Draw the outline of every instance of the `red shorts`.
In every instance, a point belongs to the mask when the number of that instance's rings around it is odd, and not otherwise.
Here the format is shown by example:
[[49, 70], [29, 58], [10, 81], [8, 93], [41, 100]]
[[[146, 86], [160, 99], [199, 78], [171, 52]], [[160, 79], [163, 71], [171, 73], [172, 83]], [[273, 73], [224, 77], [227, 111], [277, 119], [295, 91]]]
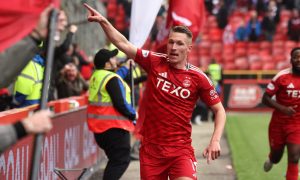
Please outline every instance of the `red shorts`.
[[269, 127], [269, 139], [270, 147], [274, 149], [278, 149], [282, 148], [288, 143], [296, 144], [300, 144], [300, 124], [298, 123], [293, 123], [293, 120], [289, 119], [290, 120], [279, 118], [281, 117], [276, 116], [272, 116], [272, 118]]
[[191, 157], [191, 155], [183, 155], [171, 157], [167, 157], [163, 158], [155, 157], [145, 152], [143, 148], [141, 148], [140, 151], [140, 165], [141, 179], [144, 180], [168, 180], [168, 176], [170, 180], [172, 180], [181, 177], [188, 177], [195, 180], [197, 179], [196, 166], [196, 162], [195, 157]]

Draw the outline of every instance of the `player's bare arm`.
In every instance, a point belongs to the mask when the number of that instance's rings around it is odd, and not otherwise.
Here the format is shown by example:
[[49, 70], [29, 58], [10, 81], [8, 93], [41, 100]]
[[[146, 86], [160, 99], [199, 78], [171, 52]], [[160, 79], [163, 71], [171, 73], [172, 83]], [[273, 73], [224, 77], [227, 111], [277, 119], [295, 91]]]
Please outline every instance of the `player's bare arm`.
[[274, 100], [266, 93], [265, 92], [262, 99], [262, 103], [281, 112], [287, 115], [291, 115], [290, 116], [294, 114], [295, 113], [296, 113], [295, 109], [293, 109], [298, 107], [290, 107], [284, 106], [278, 103]]
[[220, 141], [224, 128], [226, 120], [226, 114], [223, 106], [221, 102], [218, 103], [210, 107], [215, 115], [215, 119], [214, 121], [215, 123], [214, 130], [210, 143], [205, 150], [204, 149], [203, 156], [207, 159], [207, 163], [208, 163], [212, 160], [213, 160], [217, 159], [220, 155], [221, 152]]
[[93, 22], [98, 22], [104, 31], [108, 39], [120, 50], [126, 54], [129, 58], [134, 59], [137, 51], [137, 48], [131, 43], [117, 30], [116, 30], [108, 20], [96, 10], [88, 5], [89, 4], [84, 3], [84, 6], [88, 9], [89, 13], [88, 17], [88, 21]]

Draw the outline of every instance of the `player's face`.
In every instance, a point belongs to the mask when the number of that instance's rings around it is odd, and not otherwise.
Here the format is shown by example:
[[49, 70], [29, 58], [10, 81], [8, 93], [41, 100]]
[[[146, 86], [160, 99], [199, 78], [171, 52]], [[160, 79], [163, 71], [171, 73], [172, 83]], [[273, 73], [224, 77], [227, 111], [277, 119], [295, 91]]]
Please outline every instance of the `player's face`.
[[295, 73], [300, 74], [300, 50], [296, 50], [292, 55], [291, 60], [292, 67], [294, 72], [297, 72]]
[[186, 34], [182, 33], [175, 32], [171, 32], [169, 36], [167, 48], [167, 53], [169, 61], [172, 64], [181, 64], [185, 65], [185, 64], [187, 61], [187, 57], [189, 53], [191, 50], [191, 41]]

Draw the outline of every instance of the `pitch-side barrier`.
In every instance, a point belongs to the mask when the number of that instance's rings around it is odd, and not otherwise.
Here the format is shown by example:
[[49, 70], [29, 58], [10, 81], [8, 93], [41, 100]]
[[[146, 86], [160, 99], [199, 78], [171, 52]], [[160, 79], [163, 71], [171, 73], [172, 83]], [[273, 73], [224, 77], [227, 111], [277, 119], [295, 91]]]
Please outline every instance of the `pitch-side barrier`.
[[[104, 152], [96, 145], [93, 135], [89, 130], [86, 121], [86, 108], [87, 100], [85, 96], [81, 96], [49, 102], [50, 109], [56, 113], [52, 119], [53, 123], [53, 129], [48, 133], [45, 136], [42, 147], [42, 155], [40, 163], [38, 178], [47, 180], [68, 179], [78, 179], [84, 176], [84, 173], [92, 173], [88, 170], [97, 164], [100, 164], [105, 158]], [[33, 136], [29, 136], [19, 141], [9, 149], [4, 152], [0, 157], [0, 179], [13, 180], [25, 180], [30, 178], [30, 165], [32, 160], [33, 142]], [[2, 112], [0, 112], [0, 124], [5, 124], [15, 122], [28, 116], [33, 113], [37, 106], [31, 106], [31, 107], [19, 109], [14, 109]]]

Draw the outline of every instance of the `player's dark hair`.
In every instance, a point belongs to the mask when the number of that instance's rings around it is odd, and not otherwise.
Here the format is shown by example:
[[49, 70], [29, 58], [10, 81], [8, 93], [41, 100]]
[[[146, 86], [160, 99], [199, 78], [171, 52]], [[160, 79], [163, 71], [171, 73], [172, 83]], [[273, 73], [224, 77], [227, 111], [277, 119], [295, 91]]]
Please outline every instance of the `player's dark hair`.
[[173, 32], [183, 33], [187, 35], [188, 37], [192, 39], [193, 36], [191, 31], [190, 31], [188, 27], [184, 26], [180, 25], [182, 26], [173, 26], [171, 30]]
[[296, 47], [292, 49], [290, 53], [291, 58], [292, 57], [295, 51], [300, 50], [300, 47]]

